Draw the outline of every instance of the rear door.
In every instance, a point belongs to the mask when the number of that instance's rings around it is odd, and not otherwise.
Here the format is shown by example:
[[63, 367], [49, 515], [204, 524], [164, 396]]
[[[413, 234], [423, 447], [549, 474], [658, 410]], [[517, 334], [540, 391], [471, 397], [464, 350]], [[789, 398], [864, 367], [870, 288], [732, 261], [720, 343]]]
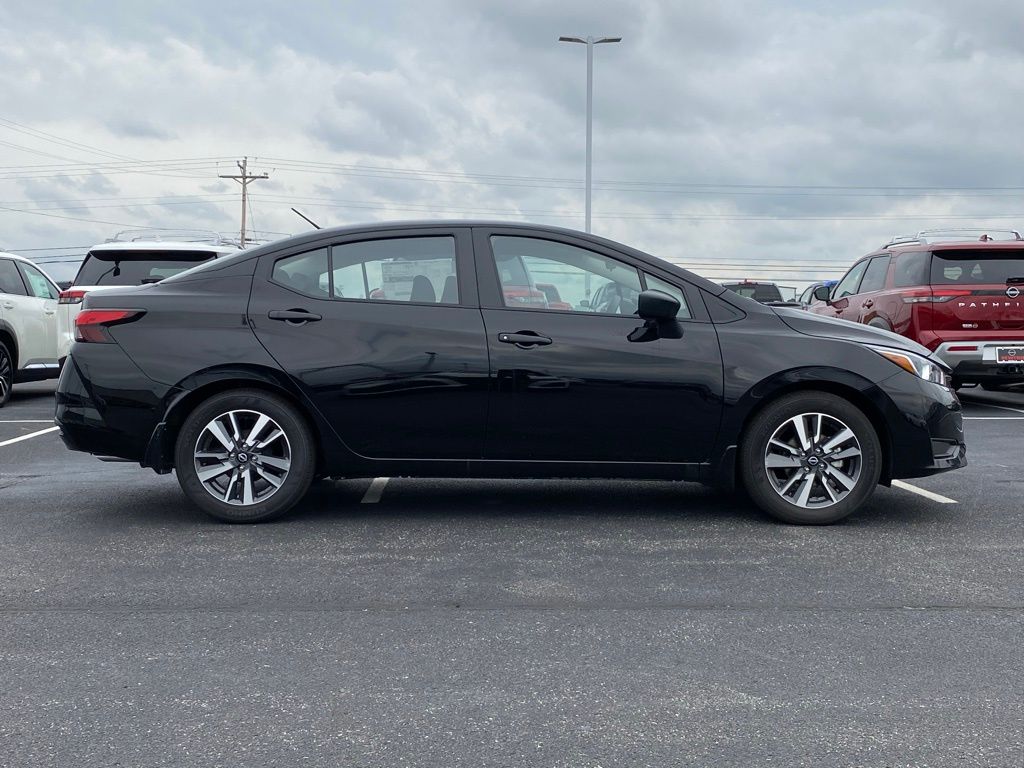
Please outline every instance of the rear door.
[[432, 227], [347, 236], [264, 256], [256, 272], [248, 313], [257, 338], [305, 392], [353, 451], [368, 458], [405, 459], [466, 459], [481, 456], [489, 386], [487, 350], [480, 310], [477, 303], [469, 229]]
[[[482, 307], [495, 390], [490, 404], [485, 455], [488, 460], [566, 462], [699, 462], [707, 458], [717, 434], [721, 406], [722, 364], [716, 334], [696, 290], [676, 285], [633, 264], [624, 255], [566, 235], [517, 229], [473, 228]], [[681, 301], [679, 338], [642, 338], [643, 322], [635, 314], [639, 292], [646, 286], [675, 294]], [[525, 264], [528, 287], [540, 282], [557, 287], [560, 308], [529, 307], [518, 301], [510, 280], [522, 280], [508, 264]]]
[[70, 339], [64, 344], [58, 336], [57, 311], [58, 307], [59, 290], [40, 270], [33, 266], [19, 261], [18, 266], [29, 294], [38, 301], [43, 315], [46, 353], [49, 362], [54, 362], [65, 353], [70, 345]]

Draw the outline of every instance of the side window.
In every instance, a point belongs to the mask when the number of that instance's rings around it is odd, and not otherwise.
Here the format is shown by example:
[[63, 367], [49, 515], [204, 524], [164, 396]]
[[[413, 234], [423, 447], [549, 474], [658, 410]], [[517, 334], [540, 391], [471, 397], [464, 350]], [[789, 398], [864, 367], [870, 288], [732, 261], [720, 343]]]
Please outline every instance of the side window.
[[24, 264], [18, 264], [21, 270], [30, 294], [37, 298], [46, 299], [59, 299], [59, 293], [50, 282], [39, 270], [32, 266]]
[[930, 257], [930, 253], [926, 251], [913, 251], [900, 254], [895, 257], [894, 278], [894, 287], [912, 287], [928, 285], [928, 268]]
[[890, 256], [881, 256], [871, 259], [862, 279], [858, 293], [876, 292], [884, 289], [889, 266]]
[[10, 259], [0, 258], [0, 294], [19, 295], [23, 296], [27, 294], [24, 284], [18, 270], [16, 263]]
[[316, 250], [280, 259], [275, 262], [272, 273], [272, 280], [277, 283], [299, 293], [318, 299], [326, 299], [330, 297], [328, 254], [326, 247]]
[[505, 306], [511, 308], [529, 308], [628, 315], [635, 313], [641, 286], [639, 272], [633, 267], [589, 250], [561, 243], [529, 237], [507, 236], [491, 236], [491, 242]]
[[344, 244], [331, 247], [333, 297], [342, 299], [379, 300], [455, 305], [459, 303], [458, 279], [456, 261], [455, 239], [450, 236], [391, 238]]
[[840, 299], [857, 293], [861, 279], [868, 264], [868, 260], [863, 260], [855, 265], [842, 279], [836, 287], [832, 295], [832, 301]]
[[692, 315], [688, 307], [685, 296], [680, 288], [656, 277], [645, 273], [644, 275], [647, 287], [649, 289], [661, 291], [677, 299], [680, 303], [680, 308], [676, 318], [680, 319], [692, 319]]

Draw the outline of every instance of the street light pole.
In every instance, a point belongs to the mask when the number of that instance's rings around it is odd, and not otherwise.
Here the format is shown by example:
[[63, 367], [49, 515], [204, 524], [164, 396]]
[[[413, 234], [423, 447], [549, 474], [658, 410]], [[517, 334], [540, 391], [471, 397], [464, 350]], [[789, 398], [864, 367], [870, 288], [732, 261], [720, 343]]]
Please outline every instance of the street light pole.
[[586, 109], [586, 158], [585, 181], [585, 232], [591, 232], [592, 190], [592, 113], [593, 91], [593, 46], [597, 44], [621, 42], [622, 37], [605, 37], [596, 39], [591, 36], [585, 38], [562, 36], [558, 41], [585, 44], [587, 48], [587, 86]]

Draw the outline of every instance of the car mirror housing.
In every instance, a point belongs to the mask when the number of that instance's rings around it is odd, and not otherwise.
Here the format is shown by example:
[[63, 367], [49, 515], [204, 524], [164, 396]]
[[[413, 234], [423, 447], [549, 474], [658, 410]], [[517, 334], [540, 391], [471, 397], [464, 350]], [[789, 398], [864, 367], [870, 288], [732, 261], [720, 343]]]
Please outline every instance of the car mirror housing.
[[646, 320], [667, 321], [675, 319], [680, 309], [680, 304], [678, 300], [666, 293], [656, 290], [645, 290], [639, 294], [637, 315]]
[[821, 285], [823, 286], [818, 286], [814, 289], [813, 294], [814, 299], [821, 301], [828, 302], [830, 301], [830, 288], [827, 286]]

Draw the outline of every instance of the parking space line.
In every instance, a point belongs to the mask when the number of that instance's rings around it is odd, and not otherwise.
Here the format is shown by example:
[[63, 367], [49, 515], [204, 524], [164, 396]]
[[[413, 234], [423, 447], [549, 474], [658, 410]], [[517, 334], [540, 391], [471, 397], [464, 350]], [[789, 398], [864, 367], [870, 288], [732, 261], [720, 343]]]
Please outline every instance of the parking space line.
[[23, 441], [27, 440], [46, 434], [56, 431], [60, 428], [55, 426], [46, 429], [20, 436], [15, 438], [0, 442], [0, 447], [4, 447]]
[[958, 503], [957, 501], [939, 494], [932, 492], [903, 481], [895, 479], [891, 481], [892, 486], [904, 490], [917, 494], [923, 497], [936, 502], [946, 504], [954, 504]]
[[373, 480], [363, 497], [360, 503], [375, 503], [379, 502], [389, 479], [388, 477], [378, 477]]
[[0, 420], [0, 424], [9, 424], [32, 423], [53, 423], [53, 418], [49, 419], [42, 419], [6, 420]]
[[1024, 416], [997, 416], [993, 417], [971, 416], [965, 416], [963, 420], [1024, 420]]

